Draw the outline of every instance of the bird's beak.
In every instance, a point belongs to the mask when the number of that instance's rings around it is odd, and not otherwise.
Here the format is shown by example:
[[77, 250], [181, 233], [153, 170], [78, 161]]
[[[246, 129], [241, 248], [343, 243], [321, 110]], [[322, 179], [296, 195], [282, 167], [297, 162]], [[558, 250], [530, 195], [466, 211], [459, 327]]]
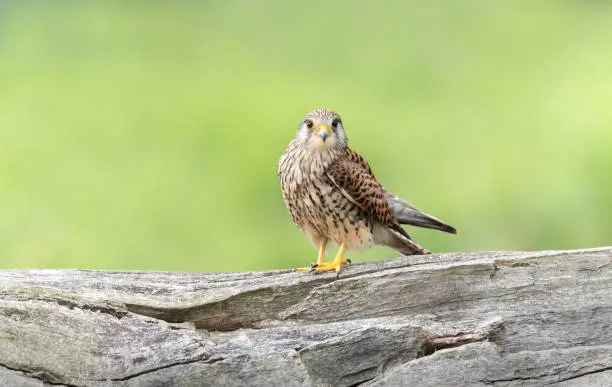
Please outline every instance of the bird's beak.
[[319, 131], [318, 132], [324, 142], [326, 142], [325, 141], [329, 134], [329, 127], [326, 125], [319, 125], [318, 128]]

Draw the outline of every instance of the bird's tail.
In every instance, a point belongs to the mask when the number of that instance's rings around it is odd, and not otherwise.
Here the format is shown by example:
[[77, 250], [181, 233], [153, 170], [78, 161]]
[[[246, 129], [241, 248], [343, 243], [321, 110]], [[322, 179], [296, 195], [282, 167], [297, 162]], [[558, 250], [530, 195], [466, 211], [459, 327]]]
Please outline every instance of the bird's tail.
[[397, 251], [403, 255], [418, 255], [431, 254], [431, 252], [413, 241], [403, 228], [399, 224], [385, 225], [380, 224], [374, 230], [375, 243], [385, 245]]
[[430, 254], [432, 253], [428, 250], [424, 248], [415, 242], [411, 240], [409, 240], [405, 245], [400, 248], [395, 248], [395, 250], [401, 254], [406, 256], [411, 255], [423, 255]]
[[397, 196], [387, 192], [385, 192], [385, 196], [389, 204], [393, 214], [400, 224], [407, 224], [420, 227], [434, 229], [449, 233], [456, 234], [457, 232], [455, 228], [434, 217], [424, 213], [419, 210], [411, 204], [405, 201]]
[[400, 225], [390, 227], [391, 232], [397, 237], [397, 242], [393, 248], [400, 253], [404, 255], [420, 255], [431, 254], [431, 252], [413, 241], [403, 228], [402, 229]]

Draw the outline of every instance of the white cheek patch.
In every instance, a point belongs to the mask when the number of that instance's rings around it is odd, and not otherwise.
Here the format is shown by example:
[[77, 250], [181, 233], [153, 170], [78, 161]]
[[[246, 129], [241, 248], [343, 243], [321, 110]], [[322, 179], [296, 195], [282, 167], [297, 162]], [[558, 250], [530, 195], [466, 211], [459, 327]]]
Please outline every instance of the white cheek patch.
[[296, 138], [301, 142], [306, 141], [308, 138], [308, 132], [306, 132], [301, 130], [297, 132]]

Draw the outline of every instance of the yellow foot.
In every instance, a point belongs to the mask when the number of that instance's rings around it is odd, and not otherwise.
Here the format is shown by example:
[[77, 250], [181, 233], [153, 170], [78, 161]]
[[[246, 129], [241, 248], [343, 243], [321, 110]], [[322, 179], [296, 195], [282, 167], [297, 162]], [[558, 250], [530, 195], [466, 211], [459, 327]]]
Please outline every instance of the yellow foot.
[[[340, 248], [336, 257], [333, 262], [327, 263], [323, 262], [323, 255], [320, 253], [319, 258], [316, 264], [311, 264], [309, 268], [302, 268], [296, 270], [300, 271], [312, 271], [316, 273], [326, 272], [335, 270], [338, 277], [343, 264], [350, 263], [350, 260], [342, 257], [346, 248], [346, 244], [344, 242], [340, 244]], [[324, 251], [324, 245], [320, 251]]]
[[[335, 270], [338, 265], [333, 262], [323, 262], [319, 264], [314, 263], [309, 265], [309, 267], [305, 267], [297, 268], [296, 271], [301, 272], [307, 271], [312, 272], [323, 272]], [[343, 259], [340, 266], [347, 264], [351, 264], [351, 259]]]
[[336, 271], [339, 275], [340, 269], [341, 271], [342, 265], [349, 263], [351, 263], [350, 259], [343, 259], [340, 261], [335, 261], [328, 263], [324, 263], [320, 265], [316, 266], [311, 270], [315, 272], [315, 273], [319, 273], [331, 271]]

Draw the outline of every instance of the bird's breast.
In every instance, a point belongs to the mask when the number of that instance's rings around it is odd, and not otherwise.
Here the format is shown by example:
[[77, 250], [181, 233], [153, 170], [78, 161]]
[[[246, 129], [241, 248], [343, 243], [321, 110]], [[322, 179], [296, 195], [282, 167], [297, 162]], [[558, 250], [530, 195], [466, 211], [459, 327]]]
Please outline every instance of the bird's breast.
[[298, 148], [289, 146], [279, 162], [279, 174], [284, 199], [294, 221], [309, 237], [314, 242], [322, 237], [338, 244], [345, 242], [349, 248], [359, 248], [371, 245], [372, 241], [372, 225], [369, 219], [354, 202], [347, 198], [328, 176], [326, 170], [333, 160], [324, 153], [310, 154]]

